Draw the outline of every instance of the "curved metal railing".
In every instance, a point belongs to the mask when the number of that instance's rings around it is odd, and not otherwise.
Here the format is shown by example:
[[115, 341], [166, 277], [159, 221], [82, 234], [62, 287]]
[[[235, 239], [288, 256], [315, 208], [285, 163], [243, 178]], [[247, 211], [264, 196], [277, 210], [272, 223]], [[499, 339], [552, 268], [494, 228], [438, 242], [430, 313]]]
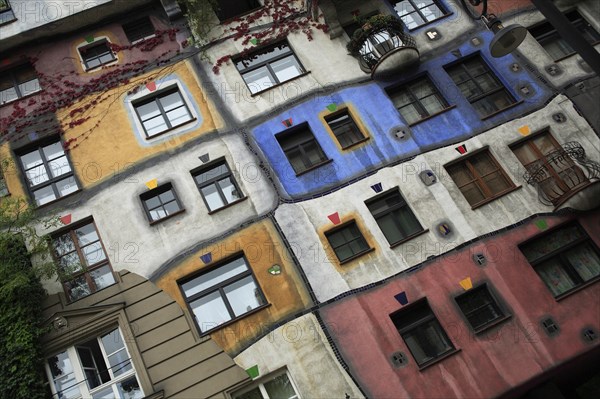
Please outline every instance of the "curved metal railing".
[[361, 69], [367, 73], [371, 73], [376, 65], [389, 53], [398, 49], [405, 48], [410, 48], [417, 49], [415, 40], [409, 35], [399, 30], [391, 28], [384, 28], [370, 33], [364, 40], [360, 48], [358, 58]]

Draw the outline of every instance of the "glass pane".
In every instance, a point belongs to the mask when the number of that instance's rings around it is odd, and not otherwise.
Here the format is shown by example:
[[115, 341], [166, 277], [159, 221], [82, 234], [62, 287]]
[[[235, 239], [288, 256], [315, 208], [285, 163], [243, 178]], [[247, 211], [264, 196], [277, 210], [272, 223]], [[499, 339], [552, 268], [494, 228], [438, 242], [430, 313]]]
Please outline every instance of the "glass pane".
[[171, 201], [175, 199], [174, 195], [171, 189], [159, 195], [159, 197], [163, 204]]
[[210, 212], [222, 207], [225, 205], [219, 193], [215, 184], [210, 185], [205, 187], [200, 190], [207, 204]]
[[75, 230], [75, 234], [78, 240], [79, 245], [82, 246], [86, 245], [99, 240], [99, 237], [93, 223], [90, 223], [86, 225], [79, 228]]
[[136, 106], [137, 111], [142, 121], [145, 121], [152, 118], [158, 116], [156, 115], [160, 115], [160, 111], [158, 105], [155, 101], [153, 101], [146, 104], [138, 106]]
[[112, 371], [115, 376], [118, 376], [127, 372], [132, 369], [131, 361], [129, 357], [125, 348], [124, 348], [119, 351], [109, 356], [108, 357], [109, 363]]
[[302, 68], [294, 56], [291, 55], [283, 59], [275, 61], [270, 64], [277, 78], [280, 82], [284, 82], [297, 76], [303, 73]]
[[276, 83], [274, 79], [271, 75], [266, 66], [257, 69], [253, 71], [244, 73], [242, 76], [244, 80], [247, 84], [249, 89], [250, 89], [251, 93], [255, 93], [261, 91], [270, 87]]
[[413, 329], [412, 331], [402, 334], [414, 357], [418, 364], [422, 364], [426, 362], [434, 359], [451, 349], [452, 347], [438, 323], [437, 320], [430, 320]]
[[68, 275], [70, 275], [79, 271], [83, 269], [77, 252], [72, 252], [72, 253], [62, 256], [59, 261], [59, 265], [62, 272]]
[[259, 388], [257, 387], [247, 392], [240, 394], [236, 394], [234, 395], [234, 399], [263, 399], [262, 393], [261, 393]]
[[162, 115], [156, 117], [143, 122], [144, 127], [148, 136], [152, 136], [168, 129], [168, 126], [165, 121]]
[[71, 168], [68, 161], [66, 155], [56, 159], [49, 162], [50, 171], [53, 177], [57, 177], [67, 173], [71, 172]]
[[231, 177], [227, 177], [227, 178], [219, 181], [218, 183], [226, 199], [227, 203], [231, 203], [241, 198], [241, 196], [234, 185]]
[[423, 98], [421, 101], [422, 106], [426, 109], [429, 114], [432, 115], [439, 112], [445, 108], [445, 105], [443, 101], [436, 95], [430, 95], [430, 96]]
[[410, 104], [406, 106], [399, 109], [399, 111], [404, 118], [408, 124], [411, 124], [418, 121], [428, 115], [421, 115], [420, 111], [419, 110], [415, 104]]
[[251, 54], [247, 57], [236, 62], [236, 67], [241, 71], [247, 68], [261, 63], [277, 57], [291, 51], [286, 43], [280, 43], [275, 46], [266, 49], [256, 53]]
[[56, 199], [56, 195], [54, 193], [52, 186], [48, 186], [43, 188], [42, 188], [33, 192], [34, 198], [37, 205], [42, 205], [52, 201]]
[[71, 239], [70, 234], [66, 234], [59, 237], [54, 240], [54, 247], [58, 256], [60, 256], [64, 254], [75, 250], [75, 245]]
[[168, 215], [170, 215], [179, 211], [181, 209], [176, 201], [172, 201], [164, 206], [165, 213]]
[[431, 5], [421, 9], [421, 11], [423, 15], [426, 19], [427, 21], [431, 21], [440, 17], [443, 16], [443, 12], [435, 5]]
[[54, 380], [54, 384], [59, 398], [69, 399], [79, 397], [80, 395], [79, 385], [73, 372], [73, 367], [70, 359], [66, 351], [58, 354], [48, 359], [49, 367]]
[[509, 182], [500, 171], [488, 175], [482, 179], [486, 185], [493, 195], [497, 194], [506, 190], [511, 186]]
[[25, 172], [26, 176], [30, 186], [35, 186], [45, 182], [49, 180], [49, 177], [45, 166], [43, 164], [26, 171]]
[[112, 272], [109, 266], [107, 265], [100, 268], [94, 270], [89, 273], [96, 286], [96, 289], [99, 290], [107, 287], [115, 283], [115, 280]]
[[167, 113], [167, 117], [169, 120], [172, 126], [177, 126], [186, 122], [192, 119], [186, 107], [181, 107], [168, 112]]
[[3, 104], [14, 100], [18, 98], [17, 92], [15, 88], [13, 87], [0, 91], [0, 104]]
[[407, 0], [403, 0], [396, 3], [394, 7], [394, 8], [400, 17], [410, 12], [414, 11], [414, 9], [411, 3]]
[[91, 266], [95, 264], [105, 260], [106, 256], [100, 242], [97, 242], [81, 248], [87, 265], [87, 266]]
[[194, 176], [194, 178], [197, 184], [202, 185], [208, 181], [229, 173], [229, 170], [226, 164], [222, 164], [212, 168]]
[[577, 285], [566, 272], [563, 268], [558, 259], [550, 259], [535, 267], [535, 269], [544, 282], [555, 296], [557, 296], [575, 287]]
[[120, 333], [117, 328], [101, 337], [101, 341], [106, 353], [109, 355], [125, 347]]
[[55, 183], [55, 185], [60, 194], [60, 197], [65, 196], [78, 190], [78, 186], [76, 182], [73, 176], [59, 181]]
[[502, 109], [506, 108], [514, 102], [512, 98], [508, 94], [504, 89], [502, 91], [489, 95], [486, 97], [473, 103], [474, 107], [481, 116], [486, 116]]
[[283, 374], [269, 381], [264, 383], [264, 387], [268, 394], [270, 399], [280, 398], [283, 399], [289, 399], [296, 398], [297, 395], [293, 387], [286, 374]]
[[234, 312], [235, 316], [238, 316], [248, 312], [265, 303], [252, 276], [248, 276], [231, 284], [224, 288], [225, 293], [230, 304]]
[[461, 188], [461, 191], [469, 203], [470, 205], [474, 205], [480, 202], [486, 198], [486, 196], [481, 188], [475, 183], [470, 183]]
[[22, 96], [26, 96], [34, 93], [41, 90], [41, 87], [38, 78], [19, 84], [18, 88], [21, 93]]
[[325, 160], [326, 159], [320, 147], [316, 141], [312, 141], [305, 144], [304, 143], [303, 148], [308, 159], [309, 166], [315, 165]]
[[120, 395], [122, 399], [140, 399], [144, 397], [143, 393], [135, 376], [132, 377], [116, 385], [118, 389]]
[[572, 225], [556, 230], [520, 247], [521, 250], [530, 263], [539, 258], [556, 250], [584, 236], [576, 225]]
[[418, 13], [414, 12], [412, 13], [411, 13], [401, 17], [401, 19], [408, 29], [413, 29], [425, 23], [423, 19]]
[[161, 204], [158, 196], [154, 197], [144, 200], [147, 209], [149, 209], [149, 210], [157, 207]]
[[244, 258], [238, 258], [220, 267], [198, 277], [181, 285], [186, 296], [190, 297], [191, 296], [243, 272], [249, 269], [248, 268], [245, 262]]
[[65, 283], [70, 300], [75, 300], [86, 296], [91, 294], [91, 290], [83, 276], [69, 282]]
[[110, 52], [108, 53], [103, 54], [99, 57], [99, 61], [102, 65], [103, 64], [113, 61], [115, 59], [112, 53]]
[[116, 399], [114, 393], [112, 389], [112, 385], [105, 388], [104, 388], [97, 392], [92, 395], [92, 399]]
[[179, 92], [174, 92], [163, 97], [159, 98], [159, 100], [165, 111], [169, 111], [182, 106], [184, 103]]
[[298, 148], [294, 148], [293, 150], [286, 151], [286, 156], [288, 159], [292, 167], [296, 173], [300, 173], [307, 169], [310, 166], [306, 166], [303, 160], [302, 154]]
[[190, 307], [191, 307], [201, 331], [206, 331], [215, 327], [225, 322], [229, 321], [231, 317], [219, 292], [217, 291], [190, 303]]
[[57, 142], [55, 143], [44, 147], [43, 150], [44, 155], [48, 161], [55, 159], [59, 157], [64, 156], [64, 151], [63, 146], [61, 142]]
[[150, 211], [149, 213], [151, 218], [153, 222], [154, 221], [164, 218], [167, 214], [163, 207], [162, 206], [160, 207]]
[[569, 262], [584, 282], [590, 280], [600, 275], [600, 259], [596, 251], [594, 251], [590, 243], [583, 243], [566, 252], [565, 255]]

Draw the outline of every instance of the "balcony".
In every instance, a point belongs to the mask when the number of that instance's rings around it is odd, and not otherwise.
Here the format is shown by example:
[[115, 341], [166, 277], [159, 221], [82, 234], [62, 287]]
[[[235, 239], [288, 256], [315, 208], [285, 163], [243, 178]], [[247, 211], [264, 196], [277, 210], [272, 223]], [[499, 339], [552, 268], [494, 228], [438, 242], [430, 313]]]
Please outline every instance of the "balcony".
[[570, 208], [583, 211], [593, 209], [600, 205], [600, 164], [587, 158], [583, 147], [577, 142], [567, 142], [561, 148], [546, 155], [544, 161], [538, 161], [528, 166], [524, 178], [528, 183], [537, 187], [539, 201], [546, 205], [554, 206], [556, 211], [563, 208]]
[[351, 41], [348, 45], [348, 49], [358, 60], [360, 68], [366, 73], [370, 73], [373, 79], [382, 78], [391, 76], [418, 62], [420, 57], [415, 40], [409, 35], [403, 32], [403, 25], [396, 17], [389, 15], [378, 15], [371, 18], [358, 30], [354, 33]]

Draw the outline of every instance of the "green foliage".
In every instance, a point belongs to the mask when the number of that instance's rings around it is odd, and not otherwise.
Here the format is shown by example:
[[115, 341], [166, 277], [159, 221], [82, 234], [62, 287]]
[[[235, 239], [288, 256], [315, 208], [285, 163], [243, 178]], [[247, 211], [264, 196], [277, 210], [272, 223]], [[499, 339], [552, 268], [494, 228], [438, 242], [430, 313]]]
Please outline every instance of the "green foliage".
[[194, 42], [200, 45], [206, 44], [209, 33], [216, 25], [211, 21], [214, 17], [214, 9], [218, 9], [218, 4], [217, 0], [178, 0], [184, 12], [191, 31], [193, 34]]

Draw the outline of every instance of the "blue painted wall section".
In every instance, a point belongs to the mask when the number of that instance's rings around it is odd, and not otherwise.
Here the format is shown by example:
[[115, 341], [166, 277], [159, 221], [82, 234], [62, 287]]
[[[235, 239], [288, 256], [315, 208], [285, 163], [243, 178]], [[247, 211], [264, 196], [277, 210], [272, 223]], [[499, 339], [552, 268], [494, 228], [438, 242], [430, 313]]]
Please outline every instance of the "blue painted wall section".
[[[258, 126], [252, 132], [254, 139], [280, 180], [283, 187], [291, 198], [298, 198], [316, 194], [395, 161], [405, 159], [422, 152], [464, 140], [521, 115], [542, 107], [552, 94], [552, 90], [542, 84], [525, 69], [522, 61], [510, 55], [492, 60], [488, 47], [493, 35], [488, 31], [477, 34], [482, 43], [476, 46], [470, 40], [457, 47], [463, 55], [456, 57], [452, 52], [454, 48], [440, 56], [427, 61], [395, 81], [375, 82], [344, 89], [324, 97], [313, 97]], [[480, 116], [462, 94], [446, 72], [443, 66], [478, 52], [517, 101], [521, 103], [484, 120]], [[409, 128], [385, 92], [385, 88], [398, 83], [406, 82], [426, 72], [452, 107], [456, 107]], [[316, 139], [326, 155], [332, 162], [301, 175], [296, 175], [274, 136], [286, 130], [282, 120], [292, 118], [294, 126], [304, 122], [308, 123]], [[352, 105], [356, 111], [354, 116], [360, 119], [368, 131], [371, 139], [360, 145], [341, 151], [328, 132], [319, 116], [331, 102], [339, 106]], [[389, 132], [394, 127], [404, 127], [410, 134], [399, 140]], [[518, 89], [525, 84], [529, 85], [532, 94], [524, 97]], [[517, 62], [521, 67], [515, 73], [510, 66]]]

